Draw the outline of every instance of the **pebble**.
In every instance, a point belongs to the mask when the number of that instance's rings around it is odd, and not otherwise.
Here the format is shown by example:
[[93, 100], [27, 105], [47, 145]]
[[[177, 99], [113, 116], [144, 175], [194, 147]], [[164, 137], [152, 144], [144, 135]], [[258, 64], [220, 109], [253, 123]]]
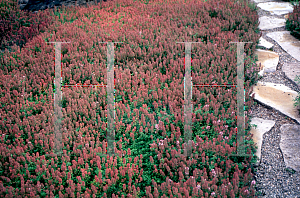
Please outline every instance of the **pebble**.
[[[248, 115], [252, 117], [257, 117], [270, 120], [274, 120], [276, 122], [274, 126], [270, 131], [265, 133], [263, 137], [261, 158], [261, 162], [254, 173], [254, 175], [256, 182], [256, 196], [266, 198], [274, 197], [283, 198], [300, 198], [300, 172], [289, 171], [286, 167], [282, 153], [279, 146], [280, 140], [280, 127], [284, 124], [297, 124], [295, 121], [287, 117], [278, 111], [258, 103], [251, 107], [252, 113]], [[282, 71], [282, 64], [289, 62], [296, 62], [298, 61], [284, 51], [275, 41], [265, 35], [270, 32], [281, 31], [286, 31], [286, 27], [281, 27], [268, 30], [262, 31], [262, 37], [275, 46], [271, 47], [273, 51], [279, 54], [279, 61], [276, 72], [270, 73], [265, 73], [263, 78], [259, 80], [263, 82], [280, 83], [300, 93], [299, 87], [295, 85], [288, 79], [284, 75]], [[259, 16], [274, 16], [269, 12], [267, 12], [257, 7], [257, 12]], [[284, 18], [284, 15], [276, 15], [277, 18]], [[276, 2], [281, 2], [283, 1], [276, 0]]]

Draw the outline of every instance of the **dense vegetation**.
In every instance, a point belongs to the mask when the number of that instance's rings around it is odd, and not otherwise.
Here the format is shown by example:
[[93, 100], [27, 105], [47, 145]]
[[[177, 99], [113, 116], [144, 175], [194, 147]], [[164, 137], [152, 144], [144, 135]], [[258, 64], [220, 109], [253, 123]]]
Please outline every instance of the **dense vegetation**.
[[[44, 31], [32, 37], [25, 35], [27, 42], [22, 48], [16, 45], [1, 53], [0, 72], [0, 153], [0, 196], [5, 197], [145, 197], [255, 197], [252, 164], [256, 162], [255, 149], [250, 133], [249, 117], [246, 117], [245, 150], [250, 157], [233, 157], [229, 155], [236, 153], [236, 87], [193, 87], [193, 135], [192, 156], [183, 157], [184, 141], [184, 118], [183, 114], [184, 94], [184, 45], [175, 42], [193, 41], [202, 43], [192, 45], [192, 74], [193, 84], [236, 84], [237, 73], [237, 54], [236, 45], [229, 42], [254, 42], [245, 44], [245, 110], [248, 111], [253, 102], [250, 87], [256, 82], [258, 69], [253, 56], [259, 37], [257, 13], [249, 7], [247, 1], [236, 2], [229, 0], [209, 0], [205, 2], [189, 0], [185, 3], [166, 0], [141, 1], [125, 0], [84, 8], [64, 7], [39, 13], [50, 21]], [[46, 43], [52, 41], [67, 41], [71, 43], [62, 45], [62, 84], [107, 84], [107, 45], [99, 42], [124, 42], [115, 45], [115, 105], [116, 111], [115, 124], [116, 156], [106, 155], [106, 142], [107, 104], [105, 87], [62, 87], [63, 96], [62, 100], [63, 116], [62, 128], [63, 140], [63, 155], [53, 155], [54, 139], [53, 105], [54, 91], [54, 44]]]
[[20, 10], [17, 3], [17, 0], [1, 0], [0, 3], [0, 50], [8, 49], [15, 44], [21, 47], [29, 40], [35, 36], [45, 31], [46, 28], [52, 23], [52, 19], [49, 15], [48, 11], [46, 11], [35, 13]]
[[287, 30], [291, 31], [291, 35], [295, 36], [296, 38], [300, 39], [300, 8], [299, 3], [294, 3], [294, 7], [293, 12], [288, 15], [288, 18], [286, 22], [286, 26]]

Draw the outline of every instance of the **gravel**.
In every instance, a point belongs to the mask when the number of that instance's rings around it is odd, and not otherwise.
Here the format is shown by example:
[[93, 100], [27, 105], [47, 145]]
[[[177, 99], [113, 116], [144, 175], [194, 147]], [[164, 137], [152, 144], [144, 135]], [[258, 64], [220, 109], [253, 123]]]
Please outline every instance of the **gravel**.
[[[281, 149], [280, 148], [280, 127], [284, 124], [297, 124], [296, 121], [284, 115], [280, 112], [261, 103], [256, 101], [258, 103], [251, 107], [252, 112], [248, 115], [252, 117], [258, 117], [263, 119], [272, 120], [276, 122], [272, 129], [264, 134], [263, 138], [261, 159], [261, 163], [255, 170], [254, 175], [256, 182], [257, 197], [270, 198], [268, 197], [284, 198], [282, 197], [291, 198], [300, 198], [300, 173], [286, 167]], [[286, 78], [282, 69], [283, 64], [291, 62], [295, 63], [299, 62], [287, 53], [272, 39], [266, 36], [266, 33], [280, 31], [287, 31], [285, 27], [262, 31], [262, 37], [274, 45], [272, 49], [275, 52], [279, 54], [279, 63], [277, 67], [277, 71], [272, 73], [266, 73], [259, 81], [265, 82], [278, 83], [283, 84], [295, 91], [300, 92], [300, 88], [293, 82]], [[284, 14], [280, 16], [276, 15], [272, 15], [268, 12], [264, 11], [257, 6], [259, 16], [274, 16], [278, 18], [284, 18]], [[275, 2], [284, 2], [278, 0]]]

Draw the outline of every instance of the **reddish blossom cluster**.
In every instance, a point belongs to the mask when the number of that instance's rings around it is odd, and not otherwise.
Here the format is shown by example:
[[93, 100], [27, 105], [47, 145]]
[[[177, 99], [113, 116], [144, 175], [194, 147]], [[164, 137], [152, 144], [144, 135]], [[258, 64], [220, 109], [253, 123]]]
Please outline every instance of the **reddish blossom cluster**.
[[37, 13], [34, 13], [26, 11], [21, 11], [18, 4], [18, 0], [1, 0], [0, 13], [0, 45], [1, 49], [17, 44], [18, 46], [22, 46], [30, 39], [44, 31], [52, 22], [50, 15], [51, 11], [45, 11]]
[[288, 14], [288, 20], [287, 18], [286, 26], [287, 30], [291, 31], [291, 34], [297, 38], [300, 39], [300, 6], [299, 4], [295, 4], [293, 7], [293, 12]]
[[[175, 42], [193, 41], [202, 43], [192, 45], [193, 63], [192, 78], [194, 84], [236, 84], [236, 47], [228, 42], [237, 41], [254, 41], [246, 44], [245, 73], [250, 72], [245, 81], [246, 97], [245, 106], [250, 107], [254, 101], [249, 97], [251, 81], [257, 76], [255, 61], [249, 57], [253, 55], [259, 36], [255, 31], [257, 27], [257, 16], [249, 7], [227, 0], [203, 2], [191, 0], [186, 3], [180, 3], [169, 0], [152, 0], [148, 5], [130, 0], [107, 3], [106, 7], [100, 5], [83, 8], [62, 8], [53, 25], [48, 27], [47, 31], [34, 37], [23, 49], [14, 46], [11, 52], [6, 51], [1, 59], [0, 110], [0, 195], [4, 197], [52, 197], [56, 196], [63, 197], [169, 197], [253, 197], [255, 193], [251, 167], [253, 149], [248, 145], [247, 153], [251, 156], [243, 161], [240, 167], [228, 156], [235, 152], [237, 148], [231, 143], [235, 136], [236, 88], [210, 87], [194, 87], [192, 101], [194, 108], [192, 117], [193, 125], [192, 155], [186, 158], [183, 154], [185, 147], [183, 134], [184, 76], [184, 45]], [[116, 147], [114, 156], [107, 155], [106, 129], [107, 125], [107, 103], [106, 88], [80, 87], [62, 88], [63, 95], [62, 100], [63, 120], [61, 126], [63, 155], [55, 156], [53, 152], [55, 138], [54, 129], [54, 95], [53, 91], [54, 71], [54, 46], [44, 41], [70, 41], [70, 44], [62, 44], [62, 76], [64, 84], [107, 84], [107, 56], [106, 45], [99, 42], [124, 42], [115, 46], [115, 127]], [[246, 116], [246, 128], [249, 128], [248, 120]], [[250, 140], [250, 135], [246, 132], [246, 139]], [[233, 119], [233, 123], [226, 122]]]

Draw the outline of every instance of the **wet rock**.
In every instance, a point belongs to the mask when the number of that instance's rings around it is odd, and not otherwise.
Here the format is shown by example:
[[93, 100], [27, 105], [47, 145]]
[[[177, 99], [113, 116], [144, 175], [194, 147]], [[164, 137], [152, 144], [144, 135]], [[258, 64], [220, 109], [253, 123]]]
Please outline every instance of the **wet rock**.
[[58, 7], [63, 5], [66, 6], [84, 6], [88, 4], [89, 3], [98, 3], [102, 1], [105, 2], [108, 0], [67, 0], [20, 0], [19, 5], [20, 3], [20, 9], [23, 10], [28, 10], [34, 12], [34, 11], [43, 10], [51, 8], [54, 8], [54, 6]]

